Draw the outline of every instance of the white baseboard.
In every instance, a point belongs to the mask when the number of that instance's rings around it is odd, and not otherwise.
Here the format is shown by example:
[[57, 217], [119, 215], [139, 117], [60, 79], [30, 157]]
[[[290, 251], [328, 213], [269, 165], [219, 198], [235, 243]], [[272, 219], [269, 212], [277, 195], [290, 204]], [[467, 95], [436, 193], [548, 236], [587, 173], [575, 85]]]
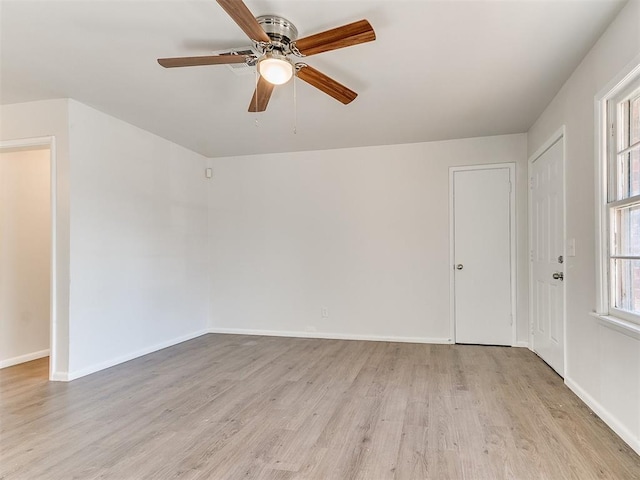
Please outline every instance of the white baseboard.
[[68, 372], [55, 372], [50, 375], [49, 381], [53, 381], [67, 382], [70, 380]]
[[51, 350], [47, 349], [45, 350], [38, 351], [23, 355], [18, 356], [0, 361], [0, 369], [16, 365], [30, 361], [38, 359], [49, 356]]
[[635, 435], [612, 414], [574, 381], [566, 377], [565, 384], [590, 408], [620, 437], [637, 453], [640, 455], [640, 439]]
[[296, 331], [262, 330], [246, 329], [224, 328], [213, 327], [209, 329], [209, 333], [249, 335], [306, 338], [352, 340], [377, 341], [411, 343], [436, 344], [450, 344], [454, 343], [450, 339], [446, 338], [408, 337], [369, 335], [318, 332]]
[[148, 347], [102, 362], [74, 371], [66, 373], [61, 373], [54, 374], [55, 380], [62, 381], [70, 381], [111, 367], [165, 348], [187, 341], [205, 334], [209, 333], [207, 329], [198, 331], [179, 337]]
[[529, 348], [529, 343], [526, 341], [519, 341], [515, 343], [517, 344], [512, 345], [515, 347]]

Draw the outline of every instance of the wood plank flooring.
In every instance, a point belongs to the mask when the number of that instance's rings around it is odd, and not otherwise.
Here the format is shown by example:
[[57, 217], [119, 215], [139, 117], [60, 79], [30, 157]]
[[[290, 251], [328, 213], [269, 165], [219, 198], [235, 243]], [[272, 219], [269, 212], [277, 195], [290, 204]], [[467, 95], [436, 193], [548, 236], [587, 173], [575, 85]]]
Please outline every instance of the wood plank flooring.
[[46, 358], [0, 371], [0, 479], [323, 479], [456, 479], [615, 480], [640, 479], [640, 458], [572, 393], [552, 370], [527, 349], [452, 345], [433, 345], [222, 335], [207, 335], [68, 383], [48, 383]]

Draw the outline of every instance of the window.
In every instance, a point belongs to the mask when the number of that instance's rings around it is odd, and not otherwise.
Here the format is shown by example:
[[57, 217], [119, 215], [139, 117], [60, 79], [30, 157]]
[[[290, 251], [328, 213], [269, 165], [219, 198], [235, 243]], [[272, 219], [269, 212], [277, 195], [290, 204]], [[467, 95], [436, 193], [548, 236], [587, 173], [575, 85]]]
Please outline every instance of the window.
[[607, 101], [607, 135], [606, 146], [607, 158], [606, 165], [607, 179], [606, 210], [608, 221], [608, 314], [640, 324], [640, 77], [636, 77], [633, 81], [629, 82]]

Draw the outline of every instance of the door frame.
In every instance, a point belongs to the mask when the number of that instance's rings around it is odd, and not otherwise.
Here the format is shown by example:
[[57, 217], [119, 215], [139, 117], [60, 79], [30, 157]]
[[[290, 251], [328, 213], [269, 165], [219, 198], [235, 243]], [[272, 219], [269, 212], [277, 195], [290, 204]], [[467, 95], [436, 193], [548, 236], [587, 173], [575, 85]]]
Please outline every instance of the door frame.
[[515, 174], [516, 162], [506, 162], [505, 163], [485, 164], [449, 167], [449, 275], [450, 307], [450, 330], [449, 334], [451, 343], [456, 343], [455, 322], [455, 250], [455, 223], [454, 200], [454, 176], [456, 172], [476, 170], [491, 170], [505, 168], [509, 168], [509, 179], [511, 186], [509, 203], [510, 267], [511, 311], [511, 321], [512, 333], [511, 346], [517, 346], [517, 310], [516, 306], [517, 292], [516, 217], [516, 179]]
[[46, 137], [38, 137], [4, 141], [0, 141], [0, 152], [16, 149], [22, 149], [27, 150], [45, 147], [49, 149], [50, 161], [50, 298], [49, 305], [50, 313], [49, 329], [50, 327], [49, 370], [49, 379], [53, 380], [58, 345], [57, 330], [57, 237], [57, 170], [55, 137], [50, 136]]
[[[562, 195], [563, 214], [562, 225], [562, 252], [564, 260], [564, 272], [567, 273], [568, 268], [567, 249], [566, 214], [566, 128], [563, 124], [559, 129], [552, 134], [528, 159], [528, 170], [527, 174], [528, 190], [528, 247], [529, 255], [528, 266], [529, 272], [528, 276], [529, 282], [528, 294], [529, 298], [529, 306], [528, 310], [529, 316], [529, 349], [534, 352], [534, 338], [533, 297], [533, 271], [532, 264], [533, 260], [531, 247], [533, 243], [532, 198], [532, 173], [533, 163], [537, 160], [553, 146], [559, 141], [563, 140], [562, 151], [562, 164], [561, 166], [563, 174]], [[562, 312], [563, 348], [563, 372], [564, 378], [568, 378], [567, 346], [566, 309], [567, 299], [566, 290], [566, 282], [564, 285], [562, 298], [563, 304]]]

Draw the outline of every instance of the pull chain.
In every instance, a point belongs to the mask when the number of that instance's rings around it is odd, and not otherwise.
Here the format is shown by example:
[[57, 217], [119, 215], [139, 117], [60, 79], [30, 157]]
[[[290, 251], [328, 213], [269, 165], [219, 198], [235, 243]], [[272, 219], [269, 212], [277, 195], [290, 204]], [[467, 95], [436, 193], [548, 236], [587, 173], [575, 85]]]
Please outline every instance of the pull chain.
[[297, 135], [297, 75], [294, 74], [293, 79], [293, 86], [294, 108], [294, 120], [293, 133]]
[[255, 73], [255, 88], [254, 92], [255, 102], [255, 127], [257, 128], [259, 127], [258, 112], [258, 91], [259, 73], [257, 68], [256, 66]]

